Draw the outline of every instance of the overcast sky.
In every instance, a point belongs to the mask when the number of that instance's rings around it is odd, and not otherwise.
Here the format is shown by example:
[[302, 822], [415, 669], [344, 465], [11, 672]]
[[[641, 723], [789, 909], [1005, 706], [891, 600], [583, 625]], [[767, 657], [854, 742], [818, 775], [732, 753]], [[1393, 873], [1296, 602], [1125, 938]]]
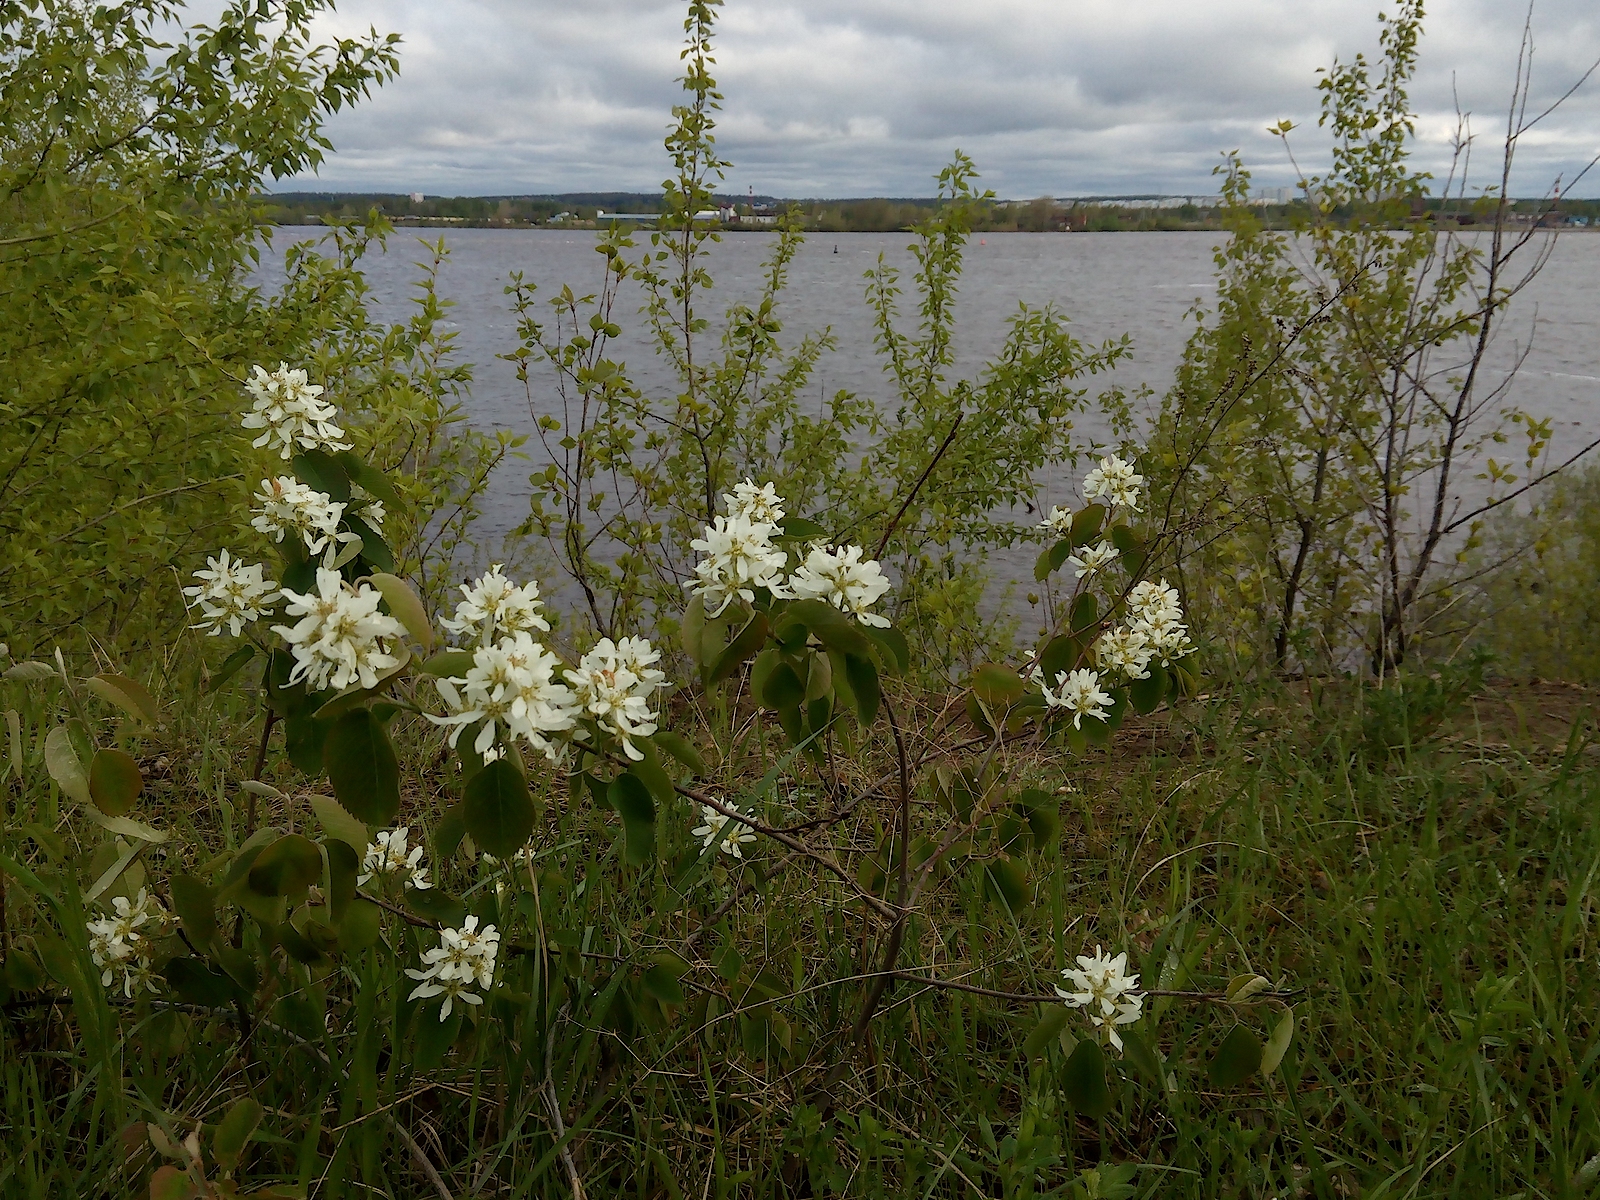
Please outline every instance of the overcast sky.
[[[725, 188], [794, 197], [932, 194], [932, 177], [957, 147], [975, 159], [985, 183], [1004, 198], [1216, 191], [1211, 171], [1221, 151], [1239, 148], [1263, 187], [1293, 184], [1295, 174], [1265, 125], [1285, 117], [1308, 123], [1294, 143], [1308, 171], [1318, 163], [1316, 68], [1376, 48], [1379, 0], [727, 0], [718, 26], [715, 75], [725, 96], [718, 143], [733, 164]], [[326, 31], [352, 35], [372, 25], [403, 34], [401, 77], [329, 125], [337, 149], [317, 175], [279, 184], [288, 189], [413, 191], [450, 195], [658, 189], [668, 167], [660, 141], [677, 95], [683, 6], [656, 0], [342, 0]], [[1472, 173], [1481, 184], [1495, 176], [1524, 11], [1517, 0], [1434, 0], [1411, 99], [1419, 113], [1419, 162], [1447, 170], [1453, 118], [1452, 81], [1478, 135]], [[1569, 180], [1600, 151], [1600, 78], [1523, 138], [1513, 191], [1542, 195], [1558, 174]], [[1541, 0], [1535, 11], [1534, 111], [1565, 90], [1600, 54], [1600, 4], [1593, 0]], [[1600, 168], [1574, 194], [1600, 197]]]

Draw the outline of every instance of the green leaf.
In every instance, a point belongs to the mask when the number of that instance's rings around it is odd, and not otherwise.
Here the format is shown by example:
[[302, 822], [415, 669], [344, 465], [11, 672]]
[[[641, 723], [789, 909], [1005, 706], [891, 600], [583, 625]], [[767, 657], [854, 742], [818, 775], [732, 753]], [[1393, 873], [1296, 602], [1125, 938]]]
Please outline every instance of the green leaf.
[[828, 529], [814, 520], [793, 516], [786, 516], [779, 524], [780, 536], [787, 539], [814, 540], [828, 538]]
[[337, 926], [340, 948], [348, 952], [354, 952], [376, 945], [381, 935], [382, 909], [375, 903], [357, 896], [345, 911]]
[[312, 715], [285, 718], [284, 722], [286, 754], [295, 768], [309, 775], [321, 775], [324, 769], [324, 751], [329, 725]]
[[1106, 514], [1104, 506], [1096, 502], [1086, 506], [1075, 515], [1071, 524], [1070, 539], [1073, 546], [1082, 546], [1099, 539]]
[[820, 600], [804, 599], [789, 602], [784, 611], [784, 623], [799, 622], [829, 649], [864, 657], [870, 654], [870, 642], [858, 626], [832, 605]]
[[218, 931], [215, 912], [216, 892], [194, 876], [179, 874], [172, 877], [169, 886], [174, 909], [182, 924], [183, 930], [190, 944], [200, 951], [210, 946]]
[[884, 665], [896, 674], [903, 675], [910, 669], [910, 647], [903, 633], [892, 627], [882, 627], [863, 625], [860, 631], [884, 652], [880, 657]]
[[46, 981], [44, 970], [37, 960], [20, 946], [12, 945], [7, 952], [0, 975], [6, 987], [15, 992], [35, 991], [43, 987]]
[[1222, 1088], [1231, 1088], [1244, 1083], [1259, 1071], [1263, 1063], [1263, 1046], [1255, 1034], [1241, 1024], [1236, 1024], [1219, 1047], [1207, 1070], [1208, 1076], [1213, 1085]]
[[694, 595], [686, 608], [680, 627], [680, 635], [683, 648], [693, 662], [704, 671], [705, 667], [703, 633], [707, 621], [702, 596]]
[[768, 675], [761, 690], [761, 701], [769, 709], [778, 710], [798, 705], [805, 693], [805, 686], [790, 663], [784, 661], [774, 666]]
[[1073, 1109], [1083, 1115], [1097, 1119], [1105, 1116], [1111, 1111], [1112, 1099], [1107, 1085], [1104, 1053], [1098, 1041], [1091, 1037], [1080, 1040], [1062, 1069], [1060, 1080], [1063, 1092]]
[[298, 479], [316, 490], [326, 493], [333, 502], [346, 503], [350, 500], [350, 478], [343, 466], [331, 455], [318, 449], [308, 449], [296, 454], [290, 463]]
[[215, 691], [254, 658], [257, 652], [255, 645], [247, 642], [236, 649], [225, 659], [216, 672], [212, 674], [207, 682], [207, 691]]
[[846, 677], [855, 698], [857, 715], [863, 727], [870, 726], [875, 719], [881, 700], [880, 686], [876, 667], [870, 660], [847, 653], [844, 657]]
[[1071, 1011], [1063, 1004], [1047, 1004], [1038, 1023], [1028, 1036], [1024, 1044], [1024, 1058], [1030, 1060], [1044, 1054], [1050, 1044], [1056, 1041], [1069, 1022]]
[[1081, 657], [1082, 647], [1078, 640], [1065, 633], [1050, 639], [1039, 656], [1039, 666], [1044, 676], [1053, 686], [1057, 677], [1061, 672], [1073, 669]]
[[101, 812], [111, 817], [120, 817], [132, 809], [143, 787], [143, 777], [134, 759], [123, 751], [113, 748], [103, 748], [96, 751], [90, 765], [89, 778], [89, 789], [92, 801]]
[[323, 761], [336, 798], [349, 813], [371, 825], [388, 826], [398, 813], [400, 804], [398, 763], [384, 727], [368, 709], [355, 709], [338, 718], [328, 730], [323, 749]]
[[1129, 698], [1134, 709], [1141, 714], [1149, 714], [1159, 707], [1165, 695], [1167, 684], [1167, 674], [1160, 665], [1152, 662], [1147, 666], [1147, 677], [1132, 681], [1129, 686]]
[[389, 573], [397, 569], [392, 551], [380, 533], [358, 515], [347, 513], [342, 521], [347, 529], [361, 539], [360, 557], [380, 572]]
[[1144, 543], [1137, 533], [1126, 524], [1119, 523], [1111, 527], [1109, 535], [1111, 542], [1120, 553], [1125, 555], [1135, 553], [1143, 548]]
[[768, 624], [765, 614], [758, 612], [753, 614], [729, 645], [720, 653], [707, 678], [707, 684], [715, 684], [734, 674], [744, 662], [755, 655], [766, 641], [768, 630]]
[[414, 1016], [413, 1052], [410, 1067], [419, 1075], [436, 1070], [442, 1063], [445, 1055], [461, 1032], [466, 1004], [455, 1003], [449, 1016], [441, 1021], [443, 999], [437, 997], [421, 1003]]
[[440, 861], [447, 859], [456, 852], [467, 832], [465, 820], [465, 806], [463, 802], [456, 802], [446, 809], [435, 826], [432, 837], [434, 857]]
[[147, 726], [159, 726], [161, 722], [159, 706], [152, 695], [137, 681], [119, 674], [101, 673], [85, 681], [85, 685], [93, 694], [118, 707]]
[[409, 633], [426, 648], [432, 648], [434, 637], [433, 630], [422, 602], [407, 582], [397, 576], [384, 572], [379, 572], [369, 576], [369, 582], [382, 594], [391, 614], [404, 625]]
[[263, 1111], [259, 1102], [248, 1096], [235, 1102], [218, 1126], [212, 1138], [212, 1152], [218, 1167], [230, 1177], [237, 1169], [244, 1150], [262, 1119]]
[[59, 677], [57, 670], [53, 665], [40, 661], [26, 661], [15, 664], [0, 675], [0, 680], [11, 682], [38, 682]]
[[1159, 1055], [1139, 1031], [1125, 1028], [1121, 1034], [1124, 1044], [1124, 1056], [1164, 1094], [1166, 1086], [1164, 1066]]
[[630, 773], [637, 775], [645, 784], [656, 802], [664, 806], [671, 804], [676, 792], [671, 778], [662, 767], [651, 742], [645, 741], [639, 747], [644, 757], [629, 768]]
[[607, 790], [607, 800], [622, 820], [624, 835], [624, 860], [631, 866], [641, 866], [649, 859], [654, 850], [655, 836], [655, 811], [649, 790], [641, 780], [630, 771], [619, 775], [612, 780]]
[[163, 973], [169, 985], [183, 1002], [204, 1007], [224, 1007], [231, 1003], [234, 996], [234, 986], [228, 978], [212, 970], [204, 960], [190, 956], [178, 956], [168, 962]]
[[972, 690], [991, 710], [1004, 710], [1021, 697], [1027, 689], [1026, 681], [1013, 670], [993, 663], [985, 663], [980, 665], [973, 677]]
[[689, 770], [693, 776], [704, 777], [707, 773], [707, 767], [704, 759], [692, 742], [678, 733], [667, 731], [659, 731], [650, 738], [654, 744]]
[[985, 895], [992, 902], [1001, 905], [1012, 913], [1021, 912], [1029, 902], [1026, 872], [1017, 861], [998, 857], [983, 864], [982, 876]]
[[466, 829], [480, 848], [499, 858], [508, 858], [527, 844], [533, 832], [535, 812], [526, 781], [517, 766], [506, 757], [489, 763], [468, 782], [465, 791], [463, 815]]
[[1292, 1009], [1286, 1009], [1270, 1035], [1263, 1052], [1259, 1070], [1263, 1077], [1269, 1076], [1277, 1070], [1291, 1043], [1295, 1028], [1295, 1019]]
[[315, 817], [327, 836], [345, 843], [360, 853], [364, 853], [367, 845], [372, 841], [368, 826], [351, 815], [332, 797], [320, 795], [311, 795], [309, 802]]
[[286, 834], [260, 852], [249, 867], [248, 888], [261, 897], [299, 897], [322, 878], [322, 853], [316, 844], [300, 834]]
[[368, 464], [352, 451], [334, 453], [333, 458], [351, 482], [359, 486], [372, 496], [391, 506], [399, 506], [401, 498], [391, 482], [383, 472]]
[[44, 754], [47, 771], [60, 788], [62, 792], [81, 805], [88, 805], [91, 801], [89, 781], [72, 741], [71, 734], [65, 725], [58, 725], [51, 729], [46, 738]]
[[460, 899], [450, 895], [436, 887], [428, 889], [407, 889], [405, 896], [406, 906], [415, 913], [444, 926], [459, 927], [467, 915], [467, 905]]
[[685, 1004], [686, 998], [678, 977], [667, 965], [659, 963], [644, 971], [642, 978], [643, 990], [663, 1005], [681, 1006]]
[[1015, 806], [1018, 815], [1027, 822], [1035, 846], [1042, 849], [1055, 841], [1060, 829], [1059, 804], [1053, 795], [1038, 789], [1026, 789], [1018, 796]]
[[323, 843], [323, 850], [327, 860], [326, 897], [330, 919], [334, 923], [338, 923], [355, 897], [361, 862], [361, 854], [346, 842], [334, 839]]
[[422, 673], [439, 678], [451, 677], [456, 678], [463, 678], [474, 665], [474, 653], [466, 650], [445, 650], [435, 655], [422, 664], [419, 669]]
[[152, 1174], [149, 1186], [150, 1200], [194, 1200], [197, 1194], [194, 1182], [187, 1172], [169, 1164], [163, 1164]]
[[1097, 624], [1099, 616], [1098, 602], [1093, 592], [1085, 591], [1078, 595], [1071, 606], [1070, 615], [1070, 625], [1072, 633], [1081, 636], [1092, 630]]

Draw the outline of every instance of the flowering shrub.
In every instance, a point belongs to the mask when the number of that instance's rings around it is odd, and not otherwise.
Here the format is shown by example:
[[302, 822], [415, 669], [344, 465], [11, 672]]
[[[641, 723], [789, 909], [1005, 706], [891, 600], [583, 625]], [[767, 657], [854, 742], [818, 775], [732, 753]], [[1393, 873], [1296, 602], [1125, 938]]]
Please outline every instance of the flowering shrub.
[[[691, 1005], [686, 986], [709, 996], [695, 941], [790, 862], [805, 862], [843, 890], [844, 903], [879, 930], [838, 1061], [866, 1045], [895, 979], [960, 988], [906, 958], [908, 927], [942, 893], [979, 898], [1011, 917], [1027, 906], [1042, 865], [1058, 872], [1059, 806], [1050, 793], [1020, 784], [1013, 747], [1104, 742], [1126, 717], [1193, 689], [1192, 648], [1175, 590], [1142, 578], [1141, 479], [1130, 462], [1112, 454], [1088, 474], [1085, 507], [1049, 514], [1041, 578], [1071, 562], [1075, 577], [1056, 629], [1020, 671], [990, 663], [960, 693], [973, 736], [913, 753], [902, 709], [916, 694], [890, 682], [912, 667], [907, 641], [880, 611], [892, 581], [862, 546], [831, 541], [822, 525], [789, 514], [773, 484], [742, 481], [698, 540], [675, 662], [643, 636], [603, 637], [578, 654], [557, 647], [538, 589], [495, 566], [461, 588], [452, 614], [435, 623], [393, 565], [381, 532], [387, 480], [344, 446], [336, 410], [301, 373], [283, 368], [250, 381], [261, 450], [289, 462], [294, 475], [265, 480], [250, 524], [283, 552], [276, 570], [220, 550], [185, 590], [199, 632], [240, 641], [213, 678], [213, 688], [257, 661], [266, 711], [244, 819], [219, 855], [198, 842], [163, 880], [148, 876], [143, 859], [174, 836], [130, 816], [144, 782], [139, 764], [120, 749], [97, 745], [64, 662], [13, 667], [12, 677], [61, 680], [75, 715], [49, 732], [45, 763], [58, 785], [110, 837], [80, 884], [85, 916], [62, 922], [51, 973], [71, 987], [73, 947], [81, 949], [100, 988], [126, 1005], [230, 1013], [312, 1048], [326, 1042], [327, 1022], [355, 1023], [345, 1059], [315, 1050], [337, 1075], [354, 1080], [380, 1045], [417, 1073], [497, 1037], [516, 1045], [536, 1013], [547, 1073], [556, 1029], [581, 1018], [627, 1040], [644, 1024], [663, 1029]], [[1138, 972], [1097, 946], [1040, 996], [1039, 1039], [1062, 1047], [1064, 1096], [1079, 1113], [1104, 1115], [1114, 1052], [1161, 1076]], [[731, 942], [713, 969], [746, 999], [735, 1009], [746, 1054], [793, 1054], [798, 1032], [776, 1003], [787, 992], [768, 969], [747, 975]], [[651, 932], [624, 958], [550, 922], [580, 896]], [[431, 821], [404, 784], [414, 755], [450, 754], [450, 801]], [[99, 675], [84, 685], [149, 728], [160, 722], [157, 702], [124, 676]], [[1225, 1048], [1223, 1078], [1242, 1078], [1282, 1056], [1241, 1025]], [[261, 779], [278, 728], [289, 763], [332, 794], [291, 794]], [[827, 796], [817, 811], [783, 819], [772, 785], [811, 772]], [[741, 744], [771, 728], [788, 746], [752, 788]], [[846, 786], [840, 771], [889, 745], [896, 765], [883, 783]], [[578, 814], [618, 830], [613, 845], [589, 855], [564, 821]], [[1280, 1000], [1251, 976], [1219, 1002], [1237, 1009]], [[880, 805], [876, 841], [863, 847], [833, 831]], [[701, 929], [674, 943], [656, 913], [705, 912]], [[581, 882], [555, 872], [553, 862], [574, 851], [587, 863]], [[668, 669], [686, 660], [699, 677], [674, 692]], [[204, 1148], [171, 1155], [204, 1176]], [[609, 978], [593, 979], [588, 956], [619, 963]], [[537, 1095], [555, 1129], [562, 1116], [542, 1083]], [[667, 725], [698, 710], [690, 738]]]

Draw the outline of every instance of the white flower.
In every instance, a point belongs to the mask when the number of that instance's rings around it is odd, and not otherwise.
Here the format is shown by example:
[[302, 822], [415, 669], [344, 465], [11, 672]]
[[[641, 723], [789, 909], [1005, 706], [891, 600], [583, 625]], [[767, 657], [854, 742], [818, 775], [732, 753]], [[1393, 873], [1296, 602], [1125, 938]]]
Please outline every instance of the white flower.
[[665, 674], [648, 666], [661, 657], [645, 639], [626, 638], [619, 644], [606, 637], [584, 656], [577, 666], [566, 670], [565, 677], [572, 687], [581, 711], [612, 731], [619, 739], [629, 758], [639, 762], [644, 756], [631, 742], [630, 738], [648, 736], [656, 731], [658, 715], [648, 704], [649, 696], [664, 684]]
[[1177, 592], [1163, 580], [1158, 583], [1143, 581], [1130, 591], [1126, 605], [1131, 615], [1130, 628], [1143, 635], [1150, 650], [1150, 657], [1159, 659], [1163, 666], [1191, 652], [1193, 648], [1187, 628], [1183, 623], [1183, 613]]
[[1064, 537], [1069, 535], [1074, 514], [1070, 509], [1066, 509], [1059, 506], [1053, 506], [1048, 515], [1036, 528], [1054, 533], [1058, 536]]
[[578, 703], [572, 691], [554, 677], [561, 661], [524, 631], [502, 639], [495, 645], [480, 646], [474, 653], [474, 664], [463, 677], [437, 680], [436, 686], [452, 713], [444, 718], [429, 716], [429, 721], [452, 728], [448, 743], [454, 748], [462, 729], [480, 721], [484, 723], [474, 742], [474, 750], [487, 761], [495, 743], [497, 727], [504, 726], [509, 736], [521, 737], [552, 760], [558, 760], [562, 750], [545, 735], [573, 729]]
[[719, 851], [738, 859], [743, 859], [741, 845], [757, 841], [756, 835], [736, 817], [727, 814], [710, 805], [701, 804], [703, 824], [691, 830], [691, 835], [701, 839], [703, 848], [720, 842]]
[[241, 425], [247, 429], [262, 429], [262, 434], [251, 444], [257, 448], [277, 446], [282, 459], [290, 459], [297, 445], [304, 449], [349, 450], [351, 444], [338, 440], [344, 437], [344, 431], [333, 423], [337, 410], [320, 398], [325, 388], [307, 383], [307, 372], [280, 364], [279, 370], [270, 373], [258, 365], [253, 368], [254, 374], [244, 385], [254, 399], [251, 411], [242, 418]]
[[1155, 584], [1145, 579], [1130, 589], [1126, 603], [1128, 611], [1143, 625], [1155, 627], [1180, 622], [1183, 616], [1179, 595], [1176, 590], [1168, 585], [1164, 579]]
[[364, 885], [376, 875], [406, 875], [405, 885], [421, 891], [433, 887], [427, 877], [427, 869], [422, 863], [425, 848], [421, 845], [407, 849], [409, 827], [399, 827], [391, 831], [381, 831], [376, 834], [374, 842], [367, 845], [363, 862], [364, 873], [358, 876], [357, 885]]
[[457, 603], [454, 619], [445, 619], [440, 622], [446, 629], [484, 645], [491, 644], [499, 637], [534, 631], [549, 631], [550, 625], [540, 612], [543, 607], [536, 582], [531, 581], [520, 587], [504, 575], [500, 564], [495, 564], [472, 584], [460, 587], [465, 600]]
[[268, 611], [279, 595], [277, 582], [264, 579], [264, 568], [260, 563], [246, 566], [231, 558], [225, 547], [216, 558], [207, 558], [208, 569], [194, 571], [194, 577], [205, 582], [183, 589], [183, 594], [191, 600], [190, 607], [199, 606], [203, 619], [192, 626], [212, 634], [220, 634], [225, 625], [236, 638], [245, 624], [254, 621]]
[[290, 684], [306, 679], [311, 690], [343, 689], [359, 681], [364, 689], [376, 686], [380, 672], [398, 665], [402, 660], [386, 651], [384, 639], [403, 638], [406, 629], [399, 621], [378, 611], [382, 595], [363, 583], [357, 590], [345, 586], [337, 571], [319, 567], [317, 574], [317, 591], [302, 595], [286, 589], [282, 593], [289, 602], [285, 616], [303, 618], [292, 627], [279, 625], [272, 628], [289, 642], [296, 664], [289, 677]]
[[468, 916], [460, 928], [445, 927], [440, 930], [441, 946], [423, 952], [423, 970], [407, 968], [405, 975], [420, 982], [407, 998], [412, 1000], [444, 995], [439, 1020], [448, 1018], [456, 999], [472, 1005], [482, 1004], [482, 997], [467, 990], [474, 986], [487, 990], [492, 984], [500, 936], [494, 925], [489, 925], [479, 930], [477, 916]]
[[376, 531], [381, 532], [382, 523], [387, 514], [382, 500], [372, 496], [358, 485], [352, 485], [350, 505], [355, 515], [359, 516]]
[[765, 588], [775, 597], [787, 596], [782, 577], [787, 564], [787, 554], [770, 543], [776, 527], [769, 523], [752, 521], [745, 516], [735, 515], [715, 517], [713, 526], [706, 527], [704, 537], [691, 542], [691, 547], [704, 556], [695, 569], [696, 579], [689, 584], [694, 593], [702, 595], [708, 618], [720, 615], [736, 596], [752, 603], [756, 588]]
[[1035, 667], [1031, 676], [1040, 687], [1049, 708], [1063, 708], [1073, 713], [1073, 728], [1081, 728], [1081, 720], [1085, 715], [1104, 721], [1108, 718], [1105, 706], [1113, 704], [1113, 697], [1099, 689], [1099, 674], [1087, 668], [1058, 672], [1055, 679], [1056, 690], [1052, 690], [1045, 680], [1041, 668]]
[[776, 525], [784, 519], [783, 499], [776, 492], [775, 485], [769, 482], [759, 486], [747, 479], [735, 485], [733, 495], [724, 494], [722, 498], [729, 514], [741, 517], [753, 523]]
[[102, 969], [101, 986], [111, 986], [120, 970], [122, 976], [122, 991], [129, 998], [142, 989], [157, 991], [149, 954], [151, 938], [165, 934], [171, 920], [157, 899], [141, 888], [132, 901], [122, 895], [112, 899], [114, 916], [88, 920], [89, 947], [94, 964]]
[[795, 596], [823, 600], [854, 616], [865, 625], [887, 627], [890, 623], [886, 618], [866, 611], [889, 590], [890, 584], [877, 560], [863, 559], [863, 548], [851, 545], [835, 550], [825, 546], [813, 546], [804, 562], [790, 578], [790, 586]]
[[1088, 1014], [1098, 1033], [1120, 1051], [1123, 1044], [1116, 1027], [1136, 1022], [1142, 1014], [1143, 993], [1138, 989], [1138, 973], [1128, 974], [1126, 953], [1108, 958], [1097, 944], [1094, 954], [1076, 956], [1077, 967], [1064, 969], [1062, 974], [1071, 986], [1071, 991], [1056, 985], [1055, 992], [1070, 1007], [1090, 1009]]
[[1125, 508], [1132, 512], [1138, 512], [1140, 493], [1145, 481], [1143, 476], [1136, 473], [1133, 465], [1114, 454], [1100, 460], [1100, 464], [1086, 475], [1083, 486], [1086, 501], [1104, 498], [1113, 506]]
[[1129, 679], [1142, 679], [1148, 676], [1148, 664], [1154, 652], [1143, 629], [1128, 627], [1117, 627], [1103, 633], [1095, 642], [1093, 648], [1096, 662], [1103, 671], [1119, 673]]
[[1110, 541], [1102, 540], [1097, 545], [1080, 549], [1078, 553], [1068, 557], [1068, 564], [1075, 568], [1076, 578], [1081, 579], [1086, 576], [1098, 573], [1117, 559], [1120, 553]]
[[289, 476], [281, 476], [275, 479], [262, 481], [261, 489], [254, 498], [260, 507], [250, 523], [259, 532], [273, 536], [275, 542], [281, 543], [286, 532], [296, 532], [303, 538], [308, 554], [325, 553], [325, 563], [331, 565], [340, 544], [355, 540], [356, 535], [338, 530], [346, 507], [342, 502], [332, 501], [330, 497]]

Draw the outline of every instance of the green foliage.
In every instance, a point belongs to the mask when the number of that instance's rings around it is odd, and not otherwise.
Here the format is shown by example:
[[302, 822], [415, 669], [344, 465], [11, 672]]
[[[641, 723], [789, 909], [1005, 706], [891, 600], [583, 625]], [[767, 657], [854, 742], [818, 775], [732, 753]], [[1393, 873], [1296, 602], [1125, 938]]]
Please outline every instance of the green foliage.
[[[1438, 227], [1425, 201], [1431, 178], [1409, 164], [1415, 124], [1407, 94], [1421, 33], [1422, 5], [1408, 2], [1380, 19], [1382, 58], [1336, 64], [1323, 76], [1321, 125], [1334, 137], [1329, 171], [1300, 181], [1307, 202], [1292, 233], [1267, 230], [1248, 202], [1249, 175], [1235, 154], [1222, 167], [1230, 239], [1217, 250], [1218, 292], [1213, 309], [1200, 311], [1175, 385], [1165, 400], [1151, 455], [1157, 491], [1169, 495], [1178, 538], [1170, 549], [1195, 601], [1197, 623], [1242, 664], [1270, 660], [1279, 670], [1343, 669], [1358, 654], [1379, 674], [1400, 666], [1438, 625], [1462, 572], [1449, 552], [1475, 539], [1482, 515], [1521, 482], [1517, 472], [1490, 455], [1508, 439], [1525, 441], [1522, 471], [1537, 477], [1549, 425], [1501, 404], [1504, 385], [1491, 382], [1483, 355], [1506, 305], [1543, 263], [1539, 245], [1506, 232], [1510, 203], [1498, 192], [1488, 200], [1495, 233], [1485, 246]], [[1485, 470], [1492, 496], [1481, 503], [1462, 500], [1461, 478]], [[1465, 141], [1459, 142], [1456, 166], [1465, 171]], [[1292, 126], [1286, 121], [1272, 130], [1287, 140]], [[1505, 144], [1507, 171], [1516, 143]]]
[[1600, 516], [1600, 471], [1592, 467], [1554, 480], [1532, 510], [1500, 509], [1486, 524], [1481, 543], [1469, 560], [1473, 573], [1482, 575], [1476, 588], [1462, 587], [1474, 621], [1474, 637], [1493, 653], [1498, 670], [1517, 677], [1538, 677], [1588, 683], [1600, 681]]
[[[676, 173], [665, 182], [664, 216], [641, 254], [629, 234], [614, 228], [598, 239], [605, 270], [598, 292], [582, 295], [565, 286], [548, 300], [548, 321], [540, 317], [533, 285], [514, 275], [509, 290], [519, 317], [520, 345], [510, 356], [534, 403], [535, 366], [552, 370], [559, 414], [540, 419], [540, 436], [550, 462], [532, 476], [535, 490], [527, 531], [544, 539], [553, 558], [578, 587], [588, 622], [601, 634], [656, 623], [669, 633], [693, 556], [688, 543], [713, 519], [719, 498], [743, 478], [771, 481], [813, 528], [803, 536], [871, 545], [900, 571], [895, 617], [927, 658], [945, 668], [1006, 650], [1004, 628], [979, 618], [990, 550], [1030, 541], [1031, 529], [1000, 515], [1033, 503], [1044, 468], [1077, 458], [1072, 419], [1090, 404], [1080, 379], [1109, 369], [1128, 351], [1126, 340], [1086, 351], [1055, 310], [1018, 307], [999, 353], [974, 379], [953, 379], [953, 311], [965, 242], [993, 198], [974, 189], [974, 165], [961, 154], [939, 175], [939, 203], [913, 228], [917, 321], [910, 330], [900, 320], [901, 273], [883, 260], [867, 276], [867, 299], [894, 395], [885, 404], [841, 390], [819, 411], [800, 403], [816, 364], [835, 341], [827, 330], [784, 345], [780, 302], [801, 237], [797, 214], [781, 220], [756, 301], [728, 308], [717, 332], [702, 312], [713, 282], [706, 266], [707, 245], [721, 235], [694, 215], [708, 206], [726, 164], [715, 151], [714, 118], [720, 97], [710, 73], [712, 5], [695, 4], [687, 22], [685, 92], [666, 142]], [[670, 396], [645, 396], [609, 348], [621, 331], [616, 305], [629, 279], [643, 287], [651, 342], [678, 377]], [[1124, 396], [1111, 388], [1098, 401], [1119, 437], [1132, 428]]]
[[230, 4], [211, 26], [194, 26], [167, 47], [165, 21], [181, 10], [159, 0], [112, 5], [13, 4], [0, 13], [0, 121], [8, 131], [0, 158], [0, 417], [8, 433], [0, 464], [0, 622], [17, 629], [25, 618], [43, 643], [84, 622], [112, 637], [169, 628], [176, 607], [171, 571], [210, 539], [218, 515], [240, 505], [255, 483], [237, 471], [241, 439], [232, 422], [238, 382], [251, 362], [298, 354], [306, 335], [294, 311], [314, 303], [302, 290], [265, 305], [242, 284], [257, 251], [251, 196], [262, 180], [314, 167], [327, 147], [321, 122], [394, 72], [394, 39], [377, 36], [316, 46], [310, 28], [321, 3]]

